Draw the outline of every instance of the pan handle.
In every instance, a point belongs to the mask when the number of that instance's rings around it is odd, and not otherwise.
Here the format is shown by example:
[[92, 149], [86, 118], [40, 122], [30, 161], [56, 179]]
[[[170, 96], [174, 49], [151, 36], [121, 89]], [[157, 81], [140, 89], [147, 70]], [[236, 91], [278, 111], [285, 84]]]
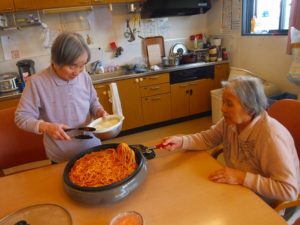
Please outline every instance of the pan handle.
[[150, 160], [151, 159], [155, 158], [156, 156], [155, 150], [154, 152], [155, 147], [147, 147], [143, 145], [139, 144], [141, 145], [129, 145], [131, 146], [142, 153], [146, 159]]

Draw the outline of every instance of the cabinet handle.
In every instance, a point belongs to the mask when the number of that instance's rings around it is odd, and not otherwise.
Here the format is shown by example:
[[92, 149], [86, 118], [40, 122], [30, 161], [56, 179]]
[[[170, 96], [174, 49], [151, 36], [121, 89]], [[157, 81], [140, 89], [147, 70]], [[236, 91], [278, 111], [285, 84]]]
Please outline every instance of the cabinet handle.
[[162, 98], [158, 96], [156, 97], [152, 97], [151, 99], [152, 101], [156, 101], [161, 99]]
[[139, 78], [139, 79], [142, 83], [143, 79], [143, 78]]
[[193, 90], [191, 88], [189, 91], [190, 95], [194, 94], [193, 93]]
[[139, 79], [137, 77], [135, 80], [136, 83], [139, 83]]
[[149, 79], [158, 79], [160, 77], [158, 76], [153, 76], [149, 77]]
[[187, 87], [188, 85], [189, 84], [185, 84], [183, 85], [179, 85], [179, 87]]
[[150, 87], [150, 90], [156, 90], [160, 89], [160, 86], [153, 86], [155, 87]]
[[103, 91], [103, 95], [107, 95], [107, 92], [105, 91]]

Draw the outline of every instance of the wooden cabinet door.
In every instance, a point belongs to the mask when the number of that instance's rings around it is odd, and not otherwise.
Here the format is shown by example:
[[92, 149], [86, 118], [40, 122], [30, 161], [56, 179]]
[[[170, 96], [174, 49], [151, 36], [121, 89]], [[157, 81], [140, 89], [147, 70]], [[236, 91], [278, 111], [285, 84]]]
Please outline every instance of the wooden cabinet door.
[[144, 0], [106, 0], [106, 3], [129, 3], [140, 2], [144, 2]]
[[169, 83], [169, 74], [167, 73], [162, 73], [164, 74], [159, 74], [143, 77], [143, 81], [140, 84], [140, 86], [147, 86], [156, 84]]
[[9, 99], [0, 101], [0, 110], [3, 109], [4, 109], [16, 106], [18, 105], [20, 99], [18, 98], [12, 98], [14, 99]]
[[60, 5], [60, 7], [78, 6], [91, 5], [91, 0], [67, 0], [61, 1], [62, 0], [58, 1]]
[[125, 130], [138, 127], [143, 125], [143, 119], [142, 108], [140, 90], [139, 82], [140, 82], [138, 78], [132, 78], [134, 79], [123, 80], [117, 81], [117, 85], [121, 102], [122, 108], [123, 113], [125, 118], [123, 125], [123, 130]]
[[152, 96], [142, 98], [142, 105], [144, 120], [144, 125], [156, 123], [169, 120], [171, 119], [171, 112], [170, 97], [170, 93], [165, 93], [167, 94], [164, 94]]
[[107, 4], [107, 0], [91, 0], [91, 3], [94, 4]]
[[226, 80], [227, 80], [230, 72], [230, 67], [228, 63], [223, 63], [225, 64], [218, 64], [214, 66], [214, 84], [213, 89], [216, 89], [221, 88], [221, 81]]
[[106, 111], [110, 114], [112, 114], [112, 104], [109, 100], [110, 94], [109, 96], [110, 89], [108, 84], [97, 84], [99, 85], [95, 85], [96, 92], [100, 102]]
[[34, 1], [32, 0], [14, 0], [14, 6], [16, 11], [32, 10], [37, 9], [37, 7]]
[[81, 6], [85, 5], [89, 5], [91, 4], [91, 0], [63, 0], [65, 1], [59, 0], [42, 0], [44, 1], [38, 0], [34, 0], [35, 4], [35, 6], [39, 9], [57, 8], [68, 7]]
[[14, 10], [14, 7], [13, 0], [1, 0], [0, 8], [0, 12], [9, 12]]
[[212, 89], [213, 85], [213, 80], [209, 79], [202, 79], [200, 80], [194, 81], [189, 83], [190, 97], [189, 114], [191, 115], [199, 113], [206, 112], [211, 110], [211, 103], [210, 90]]
[[172, 119], [173, 119], [186, 116], [189, 115], [189, 83], [177, 83], [179, 84], [175, 84], [171, 85], [171, 111]]

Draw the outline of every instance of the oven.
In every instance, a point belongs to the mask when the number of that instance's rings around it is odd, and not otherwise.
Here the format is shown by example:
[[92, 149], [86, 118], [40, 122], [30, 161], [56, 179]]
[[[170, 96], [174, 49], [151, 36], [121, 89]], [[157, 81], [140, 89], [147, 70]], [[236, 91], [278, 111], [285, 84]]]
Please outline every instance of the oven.
[[202, 79], [214, 79], [214, 65], [209, 65], [211, 66], [202, 66], [200, 67], [187, 69], [172, 71], [168, 74], [170, 74], [170, 83], [172, 84], [185, 82], [197, 80]]

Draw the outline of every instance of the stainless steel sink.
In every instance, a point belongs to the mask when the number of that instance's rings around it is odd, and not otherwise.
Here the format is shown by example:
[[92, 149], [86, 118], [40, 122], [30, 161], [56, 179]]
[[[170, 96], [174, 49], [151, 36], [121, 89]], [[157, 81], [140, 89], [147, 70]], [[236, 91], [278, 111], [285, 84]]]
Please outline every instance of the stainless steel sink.
[[124, 70], [117, 70], [113, 72], [98, 73], [92, 74], [90, 75], [93, 81], [100, 80], [98, 79], [114, 78], [125, 74]]

